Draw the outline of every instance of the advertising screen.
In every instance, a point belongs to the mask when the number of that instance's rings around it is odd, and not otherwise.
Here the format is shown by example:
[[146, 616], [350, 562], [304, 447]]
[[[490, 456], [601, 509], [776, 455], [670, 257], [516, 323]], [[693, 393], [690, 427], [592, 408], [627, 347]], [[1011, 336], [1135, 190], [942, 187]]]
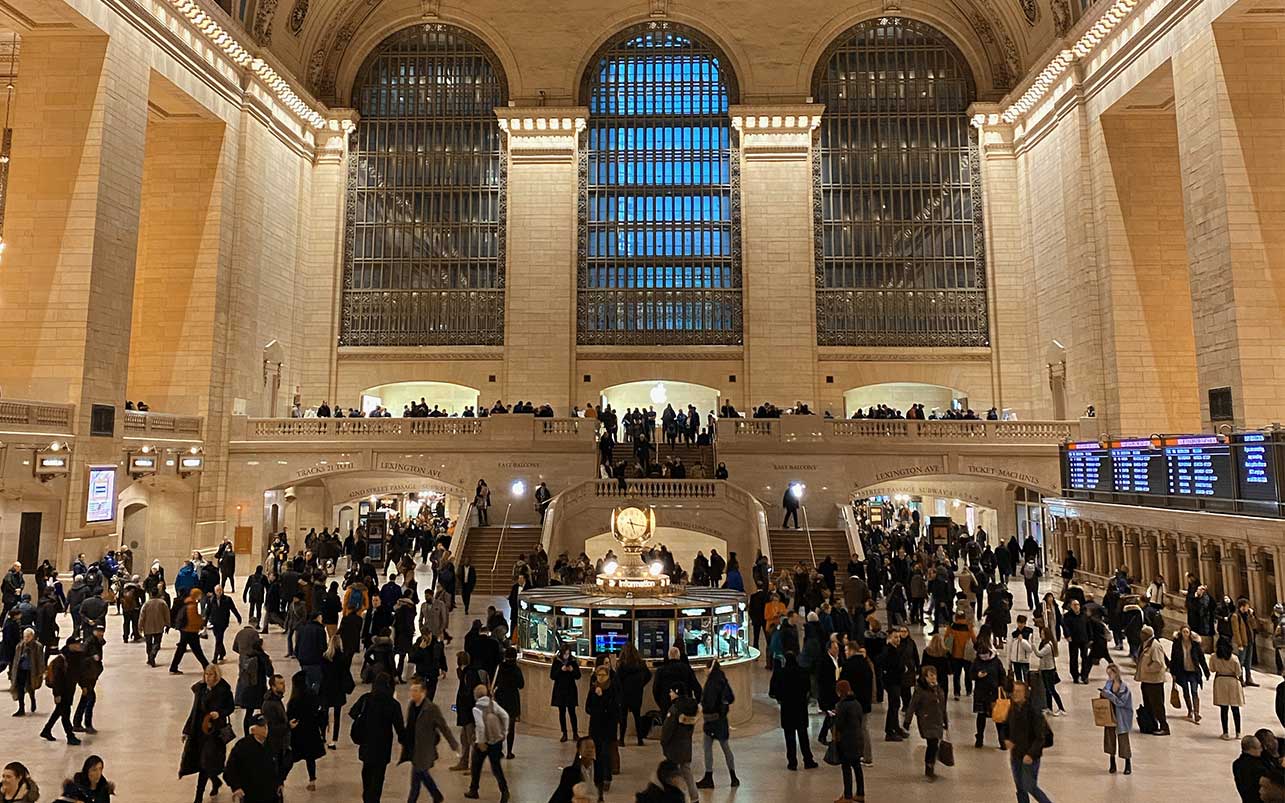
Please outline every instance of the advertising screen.
[[86, 514], [85, 519], [87, 523], [99, 523], [112, 521], [115, 517], [116, 485], [116, 466], [89, 466], [88, 471], [88, 485], [86, 499]]

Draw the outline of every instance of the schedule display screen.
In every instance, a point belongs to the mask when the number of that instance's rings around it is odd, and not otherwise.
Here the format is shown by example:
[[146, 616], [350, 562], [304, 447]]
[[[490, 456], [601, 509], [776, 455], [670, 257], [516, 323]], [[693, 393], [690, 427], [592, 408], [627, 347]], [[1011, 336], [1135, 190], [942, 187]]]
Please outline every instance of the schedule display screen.
[[1274, 446], [1269, 436], [1263, 433], [1243, 433], [1233, 437], [1233, 455], [1236, 466], [1238, 491], [1238, 498], [1255, 501], [1274, 502], [1278, 500], [1274, 454]]
[[1076, 490], [1109, 492], [1113, 491], [1113, 471], [1110, 451], [1097, 442], [1068, 443], [1065, 454], [1067, 483], [1068, 487]]
[[1062, 471], [1064, 491], [1068, 497], [1128, 504], [1216, 512], [1236, 512], [1285, 518], [1278, 472], [1285, 459], [1285, 430], [1239, 432], [1228, 435], [1205, 434], [1152, 436], [1106, 442], [1072, 442], [1062, 446]]
[[1164, 451], [1168, 477], [1168, 493], [1175, 496], [1232, 499], [1234, 494], [1230, 445], [1213, 435], [1170, 437], [1164, 440]]
[[1118, 493], [1141, 494], [1163, 494], [1167, 492], [1167, 475], [1165, 455], [1150, 439], [1112, 441], [1110, 451], [1114, 491]]

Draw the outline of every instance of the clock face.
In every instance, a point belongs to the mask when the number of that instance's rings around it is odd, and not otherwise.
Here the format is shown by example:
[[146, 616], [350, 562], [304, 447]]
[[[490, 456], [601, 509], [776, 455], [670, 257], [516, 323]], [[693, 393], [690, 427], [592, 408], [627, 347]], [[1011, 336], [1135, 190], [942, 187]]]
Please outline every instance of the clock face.
[[646, 512], [636, 507], [630, 507], [620, 511], [616, 518], [616, 527], [621, 536], [632, 539], [640, 539], [647, 533], [649, 522]]

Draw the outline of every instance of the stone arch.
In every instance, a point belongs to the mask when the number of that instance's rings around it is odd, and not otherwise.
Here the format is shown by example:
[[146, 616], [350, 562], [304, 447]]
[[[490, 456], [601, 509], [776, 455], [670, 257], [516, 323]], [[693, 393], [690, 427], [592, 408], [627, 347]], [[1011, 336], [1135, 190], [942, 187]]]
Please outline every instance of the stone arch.
[[964, 9], [956, 4], [949, 6], [924, 5], [911, 11], [899, 10], [894, 14], [886, 13], [882, 4], [866, 0], [858, 5], [845, 8], [825, 22], [810, 41], [800, 61], [797, 83], [804, 95], [811, 95], [814, 75], [823, 66], [831, 50], [850, 29], [864, 22], [881, 17], [900, 17], [924, 23], [938, 29], [959, 51], [971, 69], [978, 100], [999, 100], [1015, 83], [1021, 71], [1020, 54], [1010, 34], [975, 8]]
[[587, 82], [590, 70], [600, 61], [608, 49], [634, 28], [642, 24], [654, 25], [659, 29], [663, 26], [675, 26], [679, 29], [687, 29], [699, 36], [720, 58], [727, 67], [725, 80], [729, 90], [729, 102], [733, 104], [740, 102], [744, 88], [750, 81], [749, 59], [734, 46], [735, 39], [715, 30], [709, 19], [680, 14], [670, 14], [661, 20], [638, 14], [624, 14], [614, 19], [590, 44], [577, 63], [573, 78], [574, 82], [575, 102], [581, 105], [587, 105]]
[[351, 105], [354, 81], [367, 58], [390, 36], [401, 30], [418, 25], [443, 25], [456, 28], [471, 36], [488, 56], [507, 89], [509, 97], [513, 97], [521, 81], [517, 59], [498, 30], [485, 19], [454, 8], [448, 16], [425, 19], [422, 7], [414, 0], [398, 0], [394, 2], [374, 5], [363, 3], [350, 5], [346, 12], [333, 14], [316, 39], [304, 49], [310, 54], [305, 70], [305, 80], [308, 87], [319, 99], [333, 106], [346, 107]]

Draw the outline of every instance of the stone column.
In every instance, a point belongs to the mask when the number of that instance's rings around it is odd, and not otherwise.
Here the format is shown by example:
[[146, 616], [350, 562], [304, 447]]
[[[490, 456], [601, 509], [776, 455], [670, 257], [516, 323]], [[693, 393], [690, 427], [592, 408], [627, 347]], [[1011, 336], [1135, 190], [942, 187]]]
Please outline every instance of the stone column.
[[1106, 562], [1106, 545], [1112, 536], [1109, 525], [1103, 525], [1095, 524], [1093, 528], [1093, 544], [1092, 549], [1094, 557], [1095, 573], [1102, 575], [1109, 575], [1109, 571], [1104, 571]]
[[579, 200], [579, 138], [587, 117], [586, 107], [508, 107], [495, 110], [507, 144], [507, 247], [505, 293], [505, 398], [533, 399], [550, 403], [558, 415], [567, 415], [572, 401], [576, 343], [577, 212]]
[[[115, 437], [79, 438], [73, 453], [67, 503], [63, 513], [64, 533], [113, 531], [114, 522], [88, 528], [83, 520], [87, 464], [121, 461], [122, 403], [125, 398], [147, 121], [150, 60], [141, 51], [148, 44], [140, 37], [60, 32], [54, 35], [22, 35], [22, 79], [17, 81], [5, 225], [4, 292], [0, 294], [0, 383], [6, 396], [76, 404], [74, 433], [87, 437], [94, 403], [116, 408]], [[121, 470], [117, 487], [128, 479]]]
[[1185, 594], [1185, 578], [1188, 573], [1199, 575], [1198, 567], [1191, 557], [1187, 541], [1175, 533], [1175, 540], [1178, 575], [1173, 582], [1182, 583], [1182, 590]]
[[1271, 607], [1268, 598], [1265, 566], [1262, 561], [1259, 554], [1255, 553], [1247, 555], [1247, 567], [1248, 585], [1247, 594], [1254, 609], [1259, 616], [1269, 616]]
[[1245, 594], [1240, 582], [1239, 563], [1236, 547], [1227, 543], [1222, 544], [1220, 566], [1222, 574], [1224, 594], [1231, 597], [1233, 601]]
[[1141, 564], [1141, 552], [1139, 547], [1138, 532], [1119, 527], [1117, 536], [1123, 541], [1124, 558], [1123, 562], [1127, 569], [1129, 577], [1135, 582], [1142, 582], [1143, 568]]
[[1123, 543], [1121, 539], [1113, 538], [1108, 540], [1108, 570], [1103, 573], [1109, 576], [1114, 575], [1115, 570], [1124, 562], [1123, 553]]
[[1198, 543], [1199, 549], [1200, 573], [1202, 583], [1206, 585], [1210, 593], [1221, 597], [1224, 588], [1222, 577], [1219, 571], [1217, 548], [1215, 544], [1201, 539]]
[[746, 407], [766, 401], [787, 407], [800, 399], [820, 408], [817, 380], [816, 277], [814, 246], [812, 132], [820, 123], [823, 106], [813, 104], [783, 106], [732, 106], [732, 124], [740, 139], [742, 231], [743, 333], [746, 385], [744, 390]]
[[1279, 92], [1261, 78], [1285, 72], [1285, 55], [1272, 38], [1269, 46], [1258, 46], [1264, 31], [1247, 23], [1221, 23], [1196, 30], [1171, 63], [1182, 177], [1197, 368], [1203, 420], [1209, 426], [1208, 391], [1213, 388], [1231, 387], [1235, 423], [1254, 427], [1278, 418], [1279, 400], [1285, 393], [1285, 376], [1277, 368], [1285, 359], [1285, 342], [1271, 335], [1285, 326], [1285, 313], [1278, 301], [1278, 289], [1285, 280], [1285, 205], [1279, 201], [1285, 191], [1285, 160], [1281, 159], [1279, 140], [1261, 133], [1285, 128], [1285, 109], [1279, 104]]
[[1145, 530], [1137, 530], [1136, 536], [1139, 546], [1141, 567], [1140, 583], [1145, 586], [1151, 583], [1159, 572], [1157, 535], [1155, 531]]

